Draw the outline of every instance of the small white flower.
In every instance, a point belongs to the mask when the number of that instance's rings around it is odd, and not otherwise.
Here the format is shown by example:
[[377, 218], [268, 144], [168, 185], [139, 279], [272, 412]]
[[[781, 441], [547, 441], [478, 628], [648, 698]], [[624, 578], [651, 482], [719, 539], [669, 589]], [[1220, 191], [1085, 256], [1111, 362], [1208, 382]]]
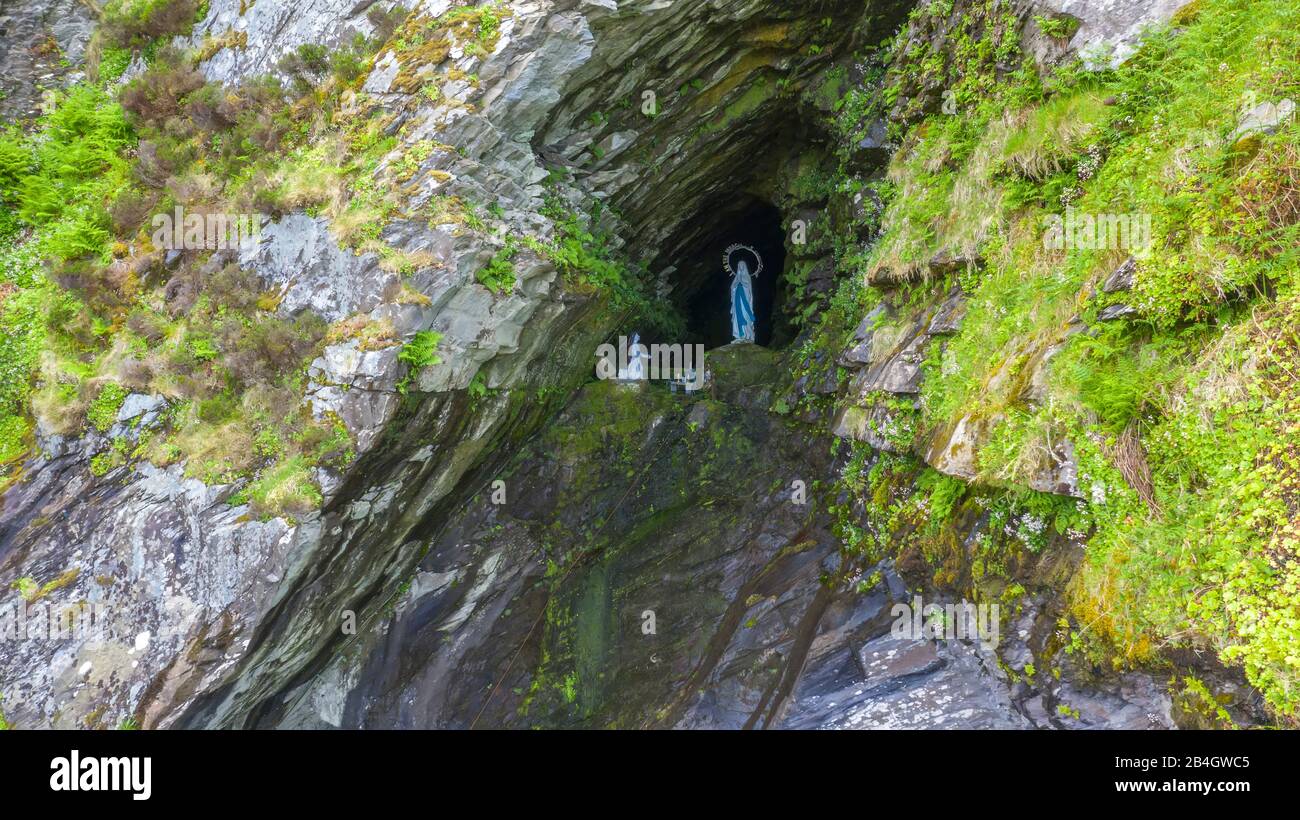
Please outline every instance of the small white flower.
[[1090, 492], [1090, 497], [1093, 504], [1098, 505], [1104, 504], [1106, 499], [1106, 492], [1104, 484], [1100, 482], [1095, 482], [1091, 485]]

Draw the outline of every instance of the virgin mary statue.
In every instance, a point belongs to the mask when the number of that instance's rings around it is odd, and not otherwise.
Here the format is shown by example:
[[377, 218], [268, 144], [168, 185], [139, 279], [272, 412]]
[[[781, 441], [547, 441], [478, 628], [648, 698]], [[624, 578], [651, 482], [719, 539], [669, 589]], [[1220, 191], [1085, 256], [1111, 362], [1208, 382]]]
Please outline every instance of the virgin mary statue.
[[[728, 248], [724, 255], [724, 264], [732, 279], [730, 293], [730, 304], [733, 342], [755, 342], [755, 317], [753, 306], [752, 277], [757, 277], [762, 269], [762, 261], [755, 250], [747, 246], [737, 244]], [[755, 266], [751, 275], [750, 262], [751, 258]]]

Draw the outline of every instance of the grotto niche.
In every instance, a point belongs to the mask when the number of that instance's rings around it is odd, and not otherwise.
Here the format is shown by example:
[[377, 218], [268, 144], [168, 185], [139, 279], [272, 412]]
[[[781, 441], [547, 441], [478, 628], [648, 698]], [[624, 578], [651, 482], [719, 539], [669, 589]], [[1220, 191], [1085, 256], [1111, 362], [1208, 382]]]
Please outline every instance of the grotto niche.
[[742, 195], [730, 203], [719, 203], [705, 209], [686, 224], [692, 227], [690, 235], [670, 249], [675, 267], [673, 297], [686, 321], [688, 338], [683, 341], [703, 344], [707, 350], [723, 346], [732, 342], [730, 303], [731, 278], [724, 267], [723, 258], [725, 250], [736, 243], [748, 246], [762, 256], [762, 272], [752, 280], [756, 344], [776, 348], [785, 347], [795, 336], [783, 308], [784, 296], [785, 229], [780, 211], [768, 202], [752, 195]]

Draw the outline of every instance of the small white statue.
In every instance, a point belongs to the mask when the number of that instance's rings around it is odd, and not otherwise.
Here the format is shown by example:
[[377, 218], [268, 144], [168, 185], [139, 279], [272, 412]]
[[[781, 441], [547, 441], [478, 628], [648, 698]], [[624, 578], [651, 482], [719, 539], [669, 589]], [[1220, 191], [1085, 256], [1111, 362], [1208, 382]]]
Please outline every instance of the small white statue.
[[639, 333], [634, 333], [628, 346], [627, 351], [626, 362], [620, 365], [617, 377], [619, 381], [644, 381], [646, 377], [645, 362], [649, 357], [649, 353], [645, 346], [639, 343]]

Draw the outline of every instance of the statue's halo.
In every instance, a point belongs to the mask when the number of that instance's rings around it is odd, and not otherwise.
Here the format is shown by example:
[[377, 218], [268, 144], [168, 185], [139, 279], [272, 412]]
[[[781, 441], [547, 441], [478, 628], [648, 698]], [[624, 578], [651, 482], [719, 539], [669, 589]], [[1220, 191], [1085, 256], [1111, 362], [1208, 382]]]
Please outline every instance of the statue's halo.
[[740, 243], [736, 243], [728, 247], [724, 252], [724, 267], [729, 275], [734, 275], [734, 270], [732, 266], [732, 257], [739, 252], [744, 251], [753, 257], [754, 265], [750, 275], [756, 278], [762, 270], [763, 264], [761, 257], [756, 250], [749, 246]]

